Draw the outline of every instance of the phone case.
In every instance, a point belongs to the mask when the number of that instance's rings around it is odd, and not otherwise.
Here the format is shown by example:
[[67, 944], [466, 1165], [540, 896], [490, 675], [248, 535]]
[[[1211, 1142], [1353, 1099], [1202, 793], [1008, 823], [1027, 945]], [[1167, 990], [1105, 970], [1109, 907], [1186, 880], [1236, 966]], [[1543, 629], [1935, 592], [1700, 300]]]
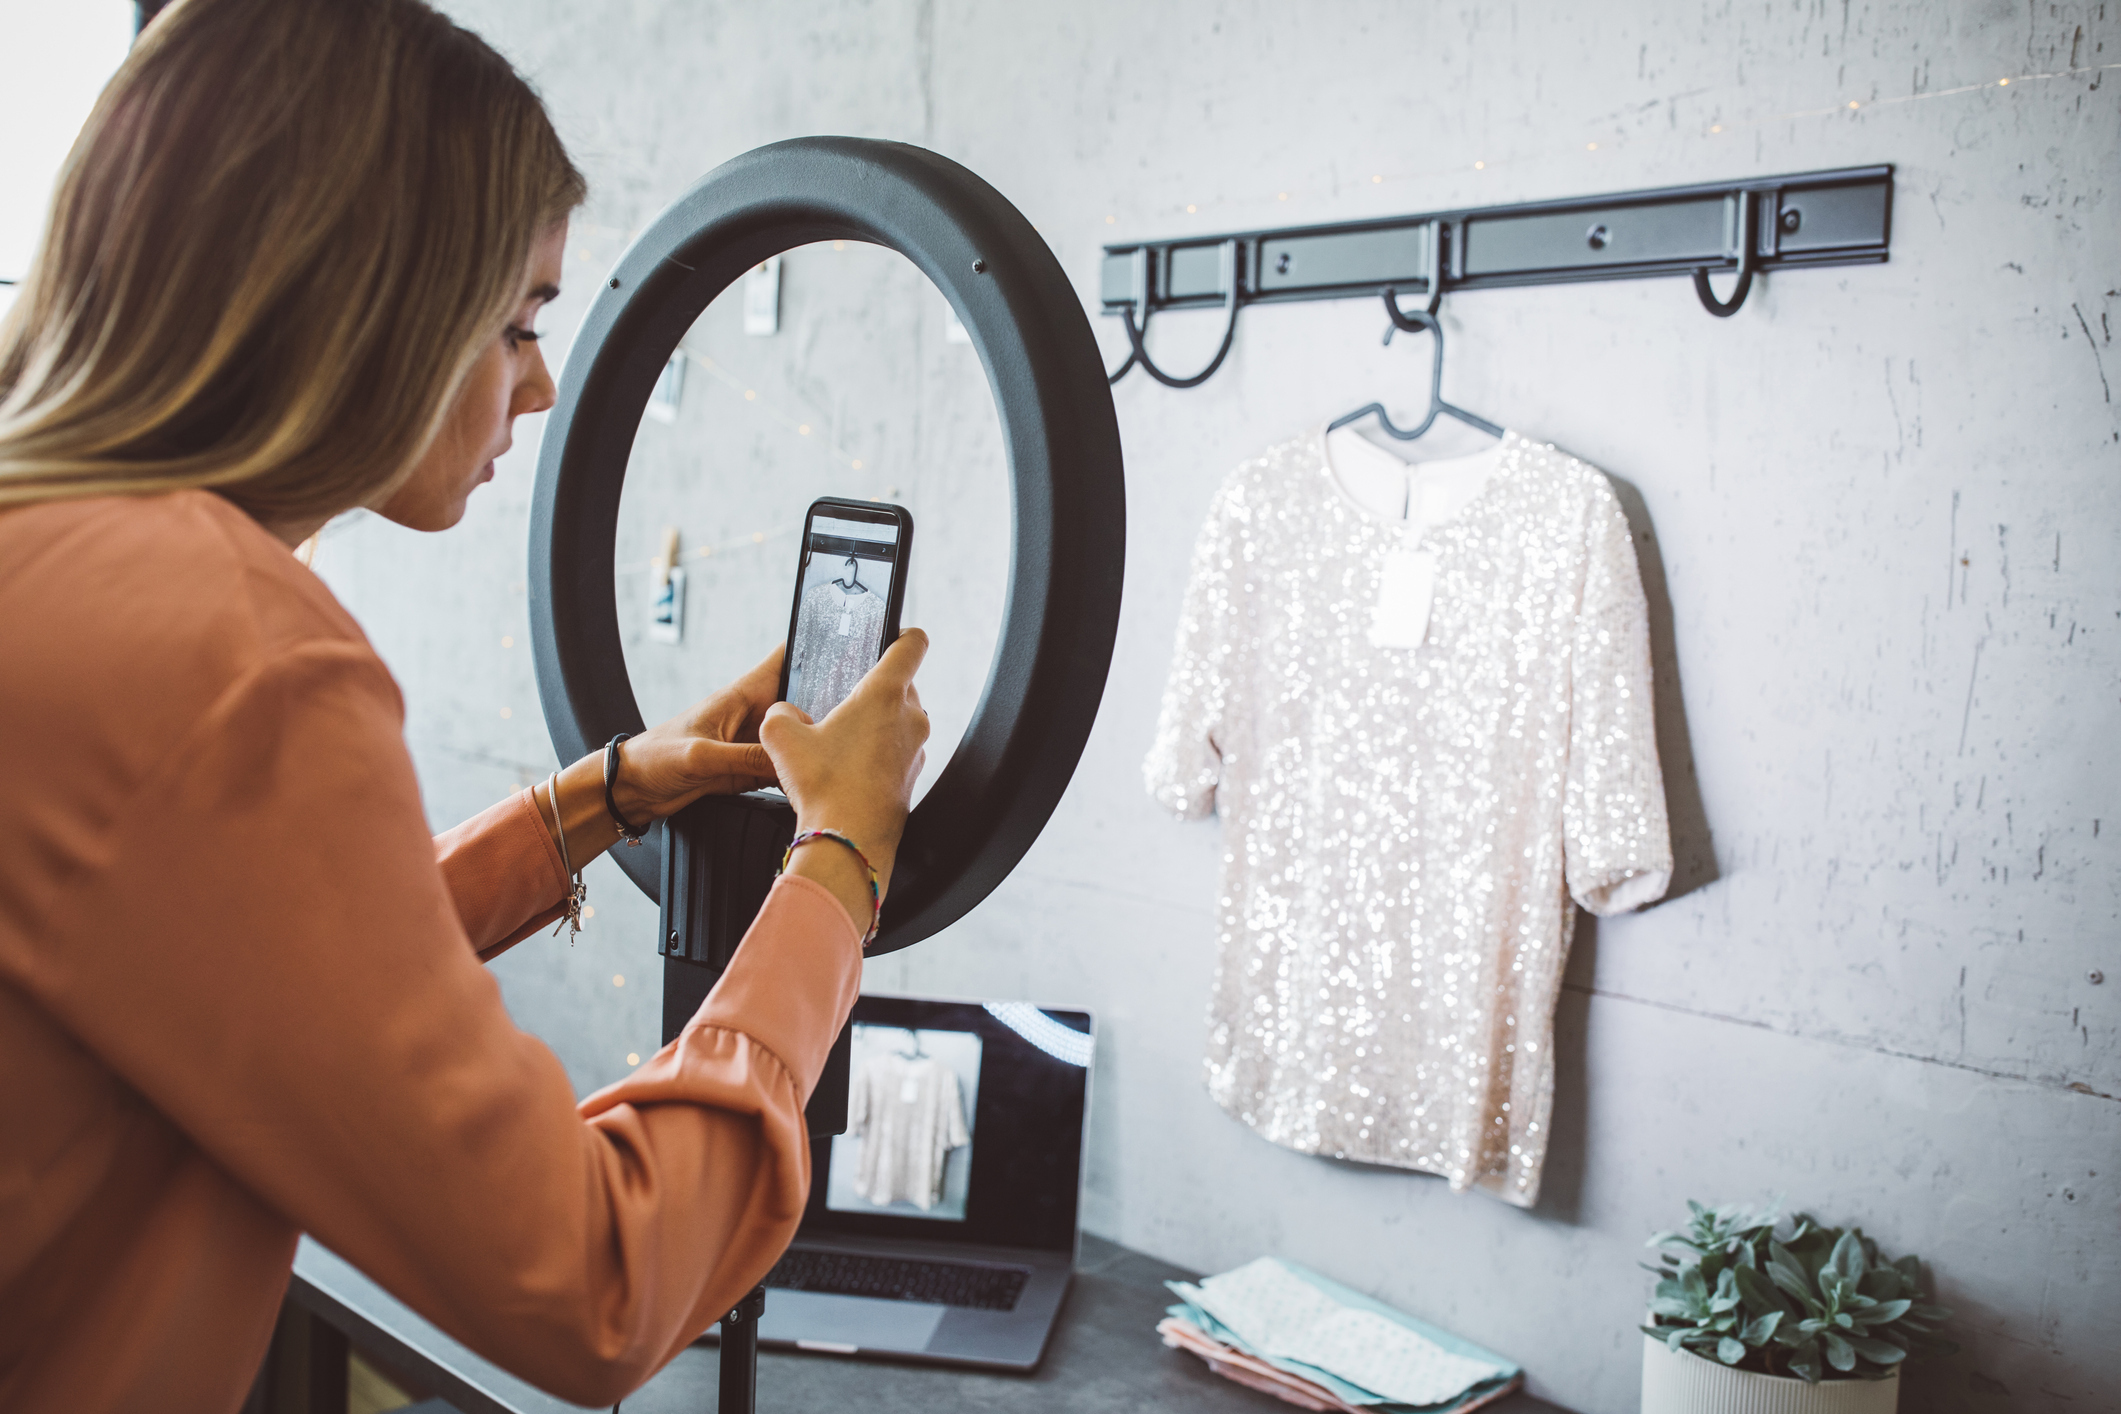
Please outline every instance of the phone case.
[[[910, 512], [898, 505], [825, 496], [813, 502], [806, 512], [801, 537], [784, 653], [777, 692], [777, 700], [789, 700], [790, 678], [797, 661], [799, 627], [801, 623], [814, 523], [820, 515], [880, 523], [887, 518], [897, 526], [896, 554], [891, 563], [890, 584], [884, 596], [884, 621], [878, 642], [877, 657], [899, 636], [914, 526]], [[874, 662], [873, 658], [860, 665], [864, 673]]]

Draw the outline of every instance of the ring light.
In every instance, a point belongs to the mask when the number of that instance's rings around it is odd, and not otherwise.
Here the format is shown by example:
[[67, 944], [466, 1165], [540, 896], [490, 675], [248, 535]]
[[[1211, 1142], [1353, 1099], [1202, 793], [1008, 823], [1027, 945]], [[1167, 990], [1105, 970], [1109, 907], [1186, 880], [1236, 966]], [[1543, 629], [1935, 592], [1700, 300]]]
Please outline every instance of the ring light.
[[[991, 670], [962, 741], [908, 821], [872, 955], [915, 944], [966, 915], [1019, 863], [1057, 805], [1079, 759], [1103, 691], [1116, 631], [1123, 573], [1124, 503], [1121, 446], [1101, 356], [1079, 299], [1044, 242], [1011, 203], [970, 171], [929, 151], [898, 143], [825, 136], [762, 146], [717, 168], [662, 213], [625, 252], [590, 306], [569, 355], [542, 440], [531, 521], [529, 588], [538, 687], [552, 739], [562, 761], [575, 759], [644, 724], [623, 657], [614, 583], [614, 545], [623, 480], [645, 403], [667, 360], [707, 306], [754, 265], [797, 246], [836, 239], [873, 243], [901, 253], [944, 293], [971, 336], [998, 410], [1012, 485], [1013, 534], [1008, 593]], [[787, 806], [745, 797], [703, 800], [654, 830], [658, 847], [611, 851], [639, 887], [665, 904], [666, 1011], [691, 1012], [671, 980], [680, 958], [718, 971], [748, 923], [780, 853], [767, 837], [793, 821]], [[686, 917], [700, 933], [727, 935], [714, 942], [681, 935]], [[681, 987], [695, 1006], [707, 982]]]

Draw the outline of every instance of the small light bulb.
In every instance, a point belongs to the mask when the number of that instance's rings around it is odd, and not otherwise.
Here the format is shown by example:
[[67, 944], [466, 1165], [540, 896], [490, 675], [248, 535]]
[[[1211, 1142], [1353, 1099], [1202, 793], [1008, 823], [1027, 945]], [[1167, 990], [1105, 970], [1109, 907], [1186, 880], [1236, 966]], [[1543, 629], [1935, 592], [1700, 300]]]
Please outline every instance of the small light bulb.
[[2000, 86], [2007, 86], [2010, 82], [2010, 78], [2003, 78], [1998, 81]]
[[613, 987], [623, 987], [625, 983], [625, 977], [621, 974], [615, 974], [612, 979]]
[[592, 919], [595, 915], [595, 910], [593, 906], [585, 904], [582, 910], [582, 915], [585, 920]]
[[754, 544], [762, 543], [766, 537], [763, 532], [753, 532], [751, 538]]
[[1373, 175], [1373, 184], [1380, 184], [1384, 179], [1380, 173], [1379, 175]]
[[1860, 106], [1858, 101], [1852, 100], [1848, 102], [1847, 107], [1851, 110], [1857, 110]]
[[1277, 200], [1284, 201], [1289, 200], [1289, 194], [1286, 192], [1281, 192], [1277, 194]]
[[744, 398], [748, 401], [755, 401], [757, 396], [755, 390], [746, 389], [744, 393]]
[[810, 435], [811, 429], [808, 424], [800, 424], [797, 429], [799, 434], [805, 436]]
[[504, 649], [512, 648], [514, 644], [514, 638], [510, 635], [502, 635], [500, 642], [500, 646]]
[[1595, 142], [1587, 143], [1587, 150], [1593, 151], [1597, 150], [1598, 144]]
[[1722, 130], [1722, 125], [1718, 124], [1713, 124], [1710, 129], [1711, 134], [1719, 134]]
[[505, 706], [499, 709], [499, 715], [504, 720], [512, 718], [512, 709]]
[[861, 459], [852, 459], [851, 464], [851, 468], [855, 470], [860, 470], [863, 466]]
[[1193, 214], [1197, 213], [1197, 205], [1193, 204], [1188, 204], [1186, 210], [1188, 214]]
[[1116, 224], [1116, 216], [1108, 214], [1104, 219], [1106, 224]]
[[628, 1053], [626, 1059], [628, 1066], [637, 1066], [641, 1063], [638, 1053]]
[[837, 239], [833, 241], [832, 246], [835, 251], [845, 251], [846, 244], [844, 240]]
[[1485, 164], [1483, 160], [1477, 160], [1473, 165], [1475, 170], [1484, 170]]

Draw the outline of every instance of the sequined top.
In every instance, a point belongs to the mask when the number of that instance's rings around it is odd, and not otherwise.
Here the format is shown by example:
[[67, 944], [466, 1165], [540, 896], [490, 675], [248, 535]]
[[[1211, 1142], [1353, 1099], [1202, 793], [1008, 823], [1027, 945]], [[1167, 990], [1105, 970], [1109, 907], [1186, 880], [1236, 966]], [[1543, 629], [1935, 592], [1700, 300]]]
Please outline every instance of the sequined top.
[[850, 694], [879, 656], [887, 607], [881, 594], [869, 589], [851, 593], [830, 580], [807, 590], [798, 619], [789, 700], [815, 719], [821, 719]]
[[851, 1078], [847, 1133], [860, 1141], [854, 1186], [858, 1194], [879, 1207], [906, 1200], [925, 1213], [942, 1199], [946, 1167], [951, 1151], [970, 1142], [958, 1074], [934, 1058], [908, 1059], [887, 1053], [874, 1058]]
[[[1555, 448], [1506, 433], [1488, 478], [1455, 516], [1413, 532], [1352, 502], [1333, 477], [1323, 437], [1311, 432], [1238, 467], [1217, 493], [1194, 554], [1171, 675], [1145, 777], [1155, 798], [1188, 818], [1221, 814], [1225, 845], [1206, 1073], [1212, 1096], [1268, 1139], [1296, 1150], [1436, 1173], [1527, 1207], [1535, 1201], [1548, 1134], [1553, 1080], [1552, 1020], [1574, 919], [1571, 900], [1602, 916], [1654, 902], [1668, 885], [1672, 858], [1654, 737], [1646, 608], [1627, 523], [1605, 476]], [[1376, 647], [1369, 636], [1388, 558], [1411, 547], [1434, 564], [1434, 600], [1419, 647]]]

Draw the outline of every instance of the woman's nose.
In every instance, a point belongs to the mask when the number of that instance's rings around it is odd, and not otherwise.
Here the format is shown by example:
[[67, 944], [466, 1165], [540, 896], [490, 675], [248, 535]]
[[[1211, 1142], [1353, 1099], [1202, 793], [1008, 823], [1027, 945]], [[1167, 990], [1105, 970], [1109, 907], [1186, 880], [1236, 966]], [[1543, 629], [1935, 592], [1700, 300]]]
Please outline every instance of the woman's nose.
[[542, 412], [554, 406], [556, 399], [556, 387], [540, 350], [535, 353], [532, 366], [525, 377], [518, 385], [511, 410], [513, 415]]

